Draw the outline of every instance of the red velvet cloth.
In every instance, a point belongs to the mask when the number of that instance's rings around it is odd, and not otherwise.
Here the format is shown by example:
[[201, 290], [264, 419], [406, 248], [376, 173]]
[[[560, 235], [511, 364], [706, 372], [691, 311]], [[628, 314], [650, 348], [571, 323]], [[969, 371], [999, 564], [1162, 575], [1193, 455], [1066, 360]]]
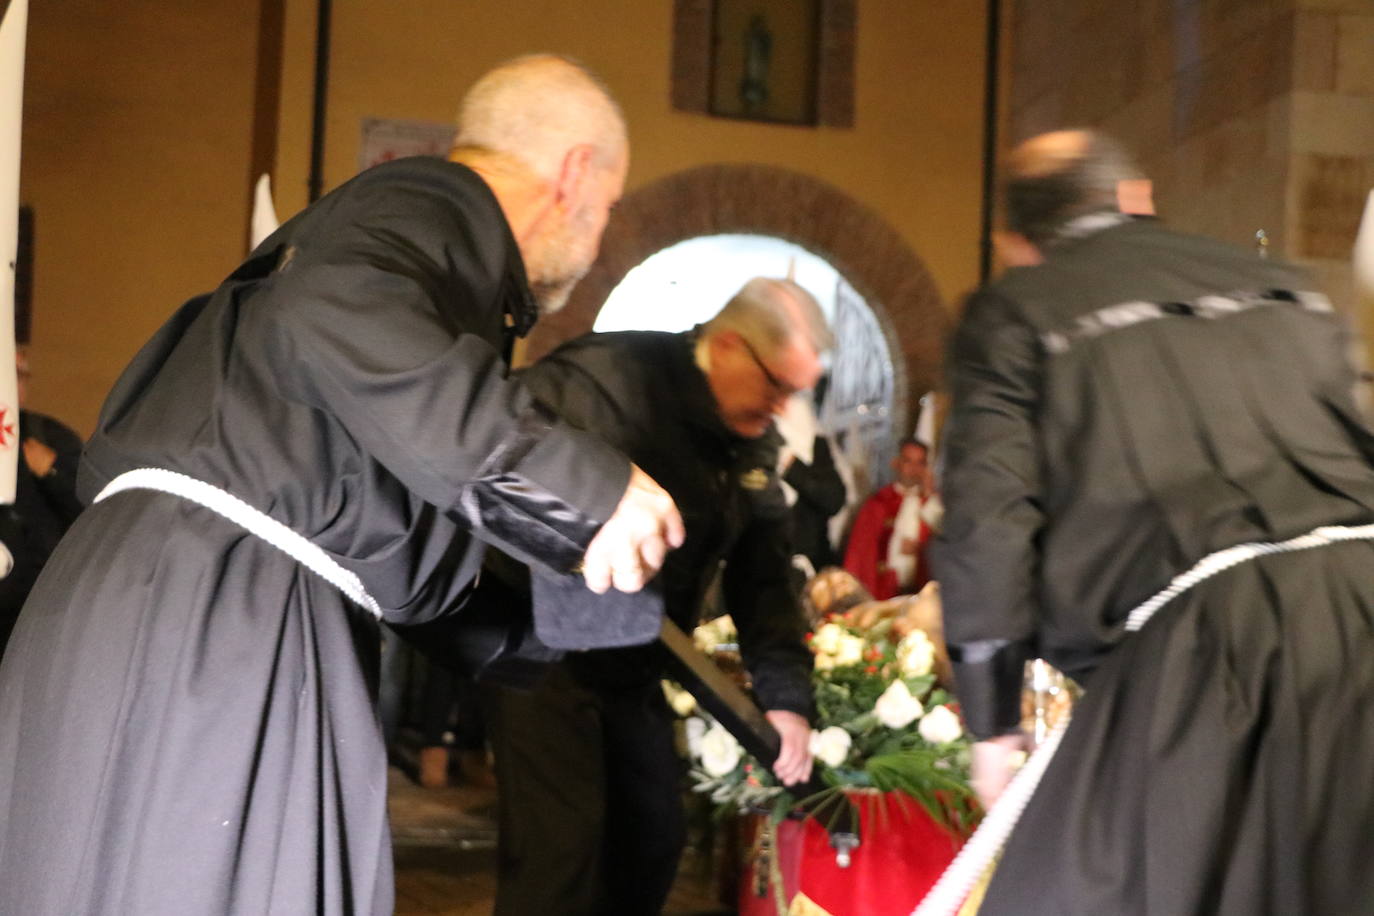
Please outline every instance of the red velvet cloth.
[[931, 530], [923, 519], [919, 523], [916, 573], [912, 585], [903, 590], [895, 572], [887, 563], [890, 541], [893, 536], [896, 518], [904, 498], [893, 484], [874, 492], [861, 507], [852, 526], [844, 559], [844, 568], [856, 577], [877, 601], [895, 597], [901, 591], [914, 594], [930, 580], [927, 553]]
[[[799, 890], [831, 916], [908, 916], [944, 871], [966, 839], [935, 823], [921, 806], [902, 793], [854, 793], [860, 815], [861, 845], [853, 851], [849, 868], [839, 868], [825, 828], [814, 819], [783, 821], [775, 831], [775, 848], [768, 854], [776, 858], [784, 889], [783, 913]], [[747, 823], [738, 909], [740, 916], [777, 916], [779, 910], [772, 896], [777, 890], [768, 883], [769, 864], [755, 856], [757, 835], [766, 822], [766, 815], [753, 815]], [[757, 888], [768, 886], [769, 895], [758, 897]]]

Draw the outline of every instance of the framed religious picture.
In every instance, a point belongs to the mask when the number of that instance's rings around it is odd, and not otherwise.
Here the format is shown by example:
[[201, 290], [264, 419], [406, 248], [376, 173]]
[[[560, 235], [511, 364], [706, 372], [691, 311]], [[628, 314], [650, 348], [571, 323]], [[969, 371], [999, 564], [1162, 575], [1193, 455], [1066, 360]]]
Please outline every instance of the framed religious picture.
[[719, 116], [807, 125], [817, 123], [817, 94], [821, 29], [821, 0], [714, 0], [712, 15], [709, 113]]

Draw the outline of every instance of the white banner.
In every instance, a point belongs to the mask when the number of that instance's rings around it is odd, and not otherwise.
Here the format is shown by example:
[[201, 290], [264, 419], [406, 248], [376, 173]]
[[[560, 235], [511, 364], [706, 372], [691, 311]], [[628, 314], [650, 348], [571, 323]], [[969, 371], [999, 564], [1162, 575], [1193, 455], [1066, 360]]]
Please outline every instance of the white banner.
[[14, 503], [17, 462], [19, 456], [17, 386], [14, 331], [14, 316], [18, 227], [23, 77], [28, 0], [11, 0], [0, 24], [0, 503]]
[[251, 216], [249, 249], [250, 253], [279, 227], [280, 223], [276, 214], [272, 196], [270, 174], [264, 173], [259, 178], [254, 188], [253, 207]]
[[[1374, 190], [1368, 196], [1353, 250], [1353, 264], [1355, 287], [1360, 306], [1366, 310], [1374, 306]], [[1366, 316], [1361, 314], [1361, 319], [1365, 321], [1371, 320]]]
[[449, 123], [368, 117], [362, 120], [362, 130], [358, 165], [360, 171], [389, 160], [419, 155], [443, 158], [448, 155], [455, 134], [455, 124]]

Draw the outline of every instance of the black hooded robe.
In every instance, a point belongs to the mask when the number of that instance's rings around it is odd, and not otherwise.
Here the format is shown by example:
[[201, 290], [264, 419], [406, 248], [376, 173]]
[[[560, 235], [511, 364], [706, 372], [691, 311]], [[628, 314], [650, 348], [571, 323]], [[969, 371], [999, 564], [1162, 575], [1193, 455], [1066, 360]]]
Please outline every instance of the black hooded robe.
[[[34, 915], [390, 913], [393, 904], [384, 754], [375, 707], [379, 648], [377, 620], [294, 559], [205, 508], [170, 494], [133, 490], [98, 503], [85, 512], [56, 551], [22, 613], [0, 670], [0, 913]], [[221, 487], [313, 541], [362, 580], [389, 622], [420, 623], [460, 603], [486, 539], [519, 556], [568, 569], [614, 508], [629, 476], [628, 461], [599, 442], [556, 421], [507, 375], [499, 350], [506, 321], [526, 326], [535, 314], [517, 247], [493, 195], [469, 169], [436, 160], [410, 159], [370, 169], [282, 226], [217, 291], [186, 304], [137, 355], [108, 398], [82, 467], [82, 494], [87, 500], [120, 472], [143, 466], [169, 468]]]
[[1263, 557], [1217, 575], [1170, 602], [1137, 634], [1123, 631], [1126, 614], [1204, 556], [1241, 543], [1283, 541], [1320, 526], [1374, 523], [1374, 441], [1353, 407], [1342, 322], [1296, 271], [1223, 244], [1170, 232], [1150, 222], [1130, 222], [1051, 247], [1043, 266], [1012, 270], [969, 303], [950, 350], [953, 408], [946, 436], [945, 516], [936, 565], [959, 695], [971, 731], [983, 739], [1015, 728], [1020, 718], [1020, 660], [1036, 653], [1084, 681], [1087, 690], [1050, 768], [1009, 841], [980, 913], [1025, 916], [1228, 914], [1290, 916], [1369, 912], [1374, 898], [1374, 574], [1374, 543], [1363, 541]]

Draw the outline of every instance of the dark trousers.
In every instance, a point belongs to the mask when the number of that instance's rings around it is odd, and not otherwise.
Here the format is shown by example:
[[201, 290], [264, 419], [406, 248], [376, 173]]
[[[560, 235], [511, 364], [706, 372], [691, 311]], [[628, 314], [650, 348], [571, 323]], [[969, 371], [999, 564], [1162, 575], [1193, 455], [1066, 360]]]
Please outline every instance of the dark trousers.
[[438, 663], [430, 662], [427, 667], [420, 711], [420, 725], [423, 747], [445, 746], [450, 743], [445, 736], [452, 732], [452, 746], [458, 751], [482, 751], [486, 744], [485, 726], [478, 688], [475, 682]]
[[558, 665], [534, 691], [490, 688], [488, 726], [493, 742], [500, 795], [499, 874], [495, 916], [581, 916], [585, 914], [648, 915], [660, 913], [668, 895], [686, 836], [680, 793], [683, 765], [673, 746], [672, 715], [656, 682], [626, 689], [587, 688], [578, 684]]

